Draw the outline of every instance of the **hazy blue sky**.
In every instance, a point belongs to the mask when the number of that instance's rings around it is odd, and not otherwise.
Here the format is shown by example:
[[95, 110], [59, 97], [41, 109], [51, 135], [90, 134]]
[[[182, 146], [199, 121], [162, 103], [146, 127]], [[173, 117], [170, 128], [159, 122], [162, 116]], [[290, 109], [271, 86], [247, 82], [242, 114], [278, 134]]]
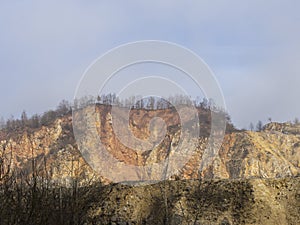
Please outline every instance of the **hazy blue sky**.
[[128, 42], [146, 39], [155, 39], [175, 42], [191, 49], [204, 59], [214, 72], [223, 90], [228, 110], [232, 116], [233, 121], [240, 127], [245, 127], [252, 121], [265, 120], [269, 117], [280, 121], [291, 120], [296, 116], [300, 117], [300, 13], [300, 3], [296, 0], [279, 1], [275, 0], [263, 1], [259, 0], [243, 1], [238, 0], [208, 1], [163, 1], [159, 0], [143, 1], [78, 1], [16, 1], [0, 1], [0, 79], [1, 85], [0, 94], [1, 106], [0, 115], [7, 117], [12, 114], [18, 116], [24, 108], [29, 113], [39, 113], [56, 106], [61, 99], [72, 99], [78, 82], [84, 71], [94, 59], [116, 46]]

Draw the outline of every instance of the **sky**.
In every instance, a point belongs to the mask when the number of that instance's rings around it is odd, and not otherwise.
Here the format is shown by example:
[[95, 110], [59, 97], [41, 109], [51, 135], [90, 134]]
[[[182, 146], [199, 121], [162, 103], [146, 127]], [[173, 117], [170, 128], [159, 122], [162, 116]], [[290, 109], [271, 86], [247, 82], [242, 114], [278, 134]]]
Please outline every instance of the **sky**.
[[269, 117], [274, 121], [288, 121], [300, 116], [300, 106], [298, 98], [300, 94], [300, 3], [296, 0], [265, 0], [241, 0], [189, 1], [160, 0], [142, 1], [135, 0], [123, 1], [70, 1], [61, 0], [29, 1], [14, 0], [10, 1], [0, 1], [0, 98], [1, 104], [0, 115], [7, 119], [11, 115], [18, 117], [24, 109], [28, 114], [41, 113], [55, 107], [63, 99], [72, 100], [81, 77], [88, 66], [97, 58], [116, 46], [130, 42], [144, 40], [162, 40], [176, 43], [190, 49], [201, 57], [213, 71], [222, 89], [229, 114], [238, 128], [247, 128], [250, 122], [256, 123], [259, 119], [266, 122]]

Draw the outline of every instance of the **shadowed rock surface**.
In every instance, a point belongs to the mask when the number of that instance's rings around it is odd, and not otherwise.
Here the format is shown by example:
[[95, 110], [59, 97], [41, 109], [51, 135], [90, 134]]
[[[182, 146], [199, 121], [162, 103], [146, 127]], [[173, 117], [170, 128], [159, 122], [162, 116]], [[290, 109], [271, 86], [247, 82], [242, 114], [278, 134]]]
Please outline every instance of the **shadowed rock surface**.
[[276, 179], [230, 180], [214, 180], [201, 182], [197, 180], [181, 181], [169, 181], [151, 185], [136, 187], [131, 187], [119, 185], [107, 186], [104, 190], [103, 194], [98, 198], [99, 202], [93, 203], [91, 208], [88, 213], [88, 224], [200, 224], [225, 225], [233, 224], [237, 225], [241, 224], [280, 225], [295, 225], [300, 224], [300, 178], [287, 178], [283, 179]]

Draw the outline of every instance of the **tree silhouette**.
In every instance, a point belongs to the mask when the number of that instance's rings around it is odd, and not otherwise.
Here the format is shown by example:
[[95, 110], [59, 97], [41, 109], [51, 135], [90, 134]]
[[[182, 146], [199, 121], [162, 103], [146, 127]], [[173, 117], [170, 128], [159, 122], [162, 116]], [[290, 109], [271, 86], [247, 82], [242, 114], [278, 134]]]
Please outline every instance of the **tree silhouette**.
[[262, 131], [263, 127], [263, 125], [262, 121], [259, 120], [256, 126], [257, 131]]

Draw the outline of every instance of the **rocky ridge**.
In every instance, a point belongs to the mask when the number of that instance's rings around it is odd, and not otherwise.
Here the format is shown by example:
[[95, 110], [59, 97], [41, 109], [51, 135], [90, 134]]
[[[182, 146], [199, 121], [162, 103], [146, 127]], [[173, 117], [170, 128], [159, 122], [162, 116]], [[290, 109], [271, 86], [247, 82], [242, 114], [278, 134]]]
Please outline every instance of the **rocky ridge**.
[[[195, 179], [200, 178], [213, 179], [266, 178], [279, 178], [300, 176], [300, 137], [298, 125], [271, 123], [265, 126], [264, 130], [259, 132], [245, 131], [226, 132], [221, 148], [216, 153], [208, 166], [199, 173], [199, 167], [203, 159], [203, 153], [207, 146], [207, 136], [203, 135], [199, 138], [197, 147], [187, 162], [172, 179]], [[52, 124], [33, 131], [26, 131], [15, 136], [1, 132], [0, 140], [1, 157], [4, 165], [9, 162], [13, 168], [22, 168], [31, 169], [33, 159], [36, 166], [42, 170], [46, 165], [53, 178], [62, 180], [77, 176], [86, 177], [88, 181], [97, 176], [80, 153], [74, 138], [72, 127], [72, 117], [69, 115], [58, 119]], [[149, 135], [149, 122], [153, 117], [160, 116], [166, 120], [167, 128], [166, 138], [152, 150], [140, 153], [123, 145], [113, 132], [110, 111], [105, 108], [98, 108], [100, 115], [97, 126], [100, 134], [102, 143], [109, 149], [110, 153], [124, 164], [149, 165], [162, 161], [168, 156], [167, 149], [173, 148], [177, 143], [180, 130], [178, 120], [174, 119], [172, 111], [146, 111], [132, 112], [130, 127], [137, 137], [146, 139]], [[209, 124], [204, 119], [203, 124]], [[186, 147], [194, 147], [187, 144]], [[92, 145], [94, 143], [86, 143]]]
[[[209, 131], [209, 117], [202, 114], [203, 124], [205, 133], [199, 137], [197, 147], [186, 164], [170, 180], [148, 185], [136, 186], [128, 186], [120, 184], [110, 184], [109, 180], [99, 176], [82, 156], [75, 141], [72, 126], [72, 115], [67, 115], [57, 119], [52, 124], [33, 130], [25, 129], [21, 132], [15, 133], [0, 131], [0, 183], [6, 180], [5, 176], [20, 171], [28, 178], [45, 177], [53, 184], [54, 189], [49, 189], [56, 199], [61, 193], [61, 189], [56, 187], [65, 186], [68, 199], [65, 207], [70, 207], [67, 215], [72, 215], [73, 221], [84, 221], [84, 224], [201, 224], [229, 225], [234, 224], [300, 224], [300, 140], [299, 125], [287, 123], [271, 123], [266, 125], [263, 130], [258, 132], [248, 131], [234, 131], [226, 132], [222, 145], [203, 170], [199, 171], [200, 166], [205, 159], [204, 152], [207, 146]], [[176, 145], [180, 129], [178, 125], [179, 120], [175, 119], [172, 111], [154, 111], [148, 110], [132, 111], [129, 126], [137, 138], [146, 139], [150, 135], [148, 127], [150, 119], [159, 116], [166, 120], [167, 128], [167, 137], [155, 148], [140, 155], [135, 151], [123, 145], [113, 132], [112, 119], [109, 109], [100, 107], [96, 110], [85, 111], [86, 115], [99, 114], [95, 124], [89, 124], [96, 127], [101, 136], [101, 140], [111, 153], [124, 164], [149, 165], [165, 159], [167, 155], [166, 149], [170, 149]], [[61, 215], [61, 209], [63, 200], [59, 197], [53, 209], [57, 215]], [[37, 216], [30, 224], [35, 224], [42, 219]], [[65, 224], [68, 219], [61, 218], [61, 224]], [[7, 213], [3, 211], [4, 218], [10, 218]], [[78, 206], [84, 206], [84, 211], [78, 210]], [[100, 186], [98, 181], [109, 185]], [[156, 135], [161, 135], [159, 128]], [[28, 199], [33, 199], [29, 192]], [[88, 140], [86, 144], [93, 146]], [[49, 218], [50, 222], [57, 218]], [[44, 202], [43, 195], [40, 201]]]

